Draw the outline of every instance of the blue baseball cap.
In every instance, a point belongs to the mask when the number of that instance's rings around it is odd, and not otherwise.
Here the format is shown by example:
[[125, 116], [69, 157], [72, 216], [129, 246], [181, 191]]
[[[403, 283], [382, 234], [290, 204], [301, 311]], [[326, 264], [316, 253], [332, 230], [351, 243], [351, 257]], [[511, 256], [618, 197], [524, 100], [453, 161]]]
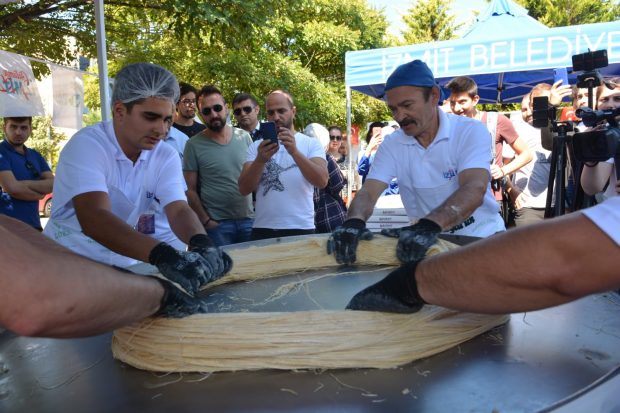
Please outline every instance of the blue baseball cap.
[[387, 79], [384, 90], [387, 91], [394, 88], [402, 86], [431, 87], [438, 86], [440, 91], [440, 102], [444, 100], [443, 92], [436, 81], [432, 72], [428, 66], [422, 61], [417, 59], [410, 62], [400, 65]]

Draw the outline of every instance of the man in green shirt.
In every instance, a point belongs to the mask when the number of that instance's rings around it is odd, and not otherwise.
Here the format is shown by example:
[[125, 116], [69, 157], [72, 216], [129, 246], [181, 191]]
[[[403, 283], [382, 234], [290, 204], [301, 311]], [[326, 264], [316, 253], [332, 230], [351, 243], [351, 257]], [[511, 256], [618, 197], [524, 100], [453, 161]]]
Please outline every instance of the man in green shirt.
[[229, 110], [225, 100], [220, 91], [213, 86], [203, 86], [198, 95], [198, 107], [206, 128], [189, 140], [185, 147], [183, 165], [184, 175], [188, 186], [187, 195], [189, 203], [203, 224], [209, 236], [217, 246], [249, 241], [253, 222], [252, 195], [243, 196], [239, 191], [238, 180], [246, 155], [248, 147], [252, 142], [249, 132], [227, 125]]

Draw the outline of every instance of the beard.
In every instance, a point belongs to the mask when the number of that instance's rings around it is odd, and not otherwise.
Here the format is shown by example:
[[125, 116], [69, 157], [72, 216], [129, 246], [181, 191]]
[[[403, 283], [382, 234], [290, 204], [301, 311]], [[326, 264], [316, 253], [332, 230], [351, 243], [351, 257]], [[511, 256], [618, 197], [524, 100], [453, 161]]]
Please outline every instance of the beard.
[[213, 119], [208, 123], [206, 124], [207, 128], [215, 132], [219, 132], [224, 129], [225, 125], [226, 127], [226, 122], [221, 119], [217, 118], [218, 119]]
[[278, 127], [282, 127], [287, 129], [292, 130], [293, 123], [293, 119], [292, 116], [289, 120], [285, 121], [279, 122], [276, 124]]

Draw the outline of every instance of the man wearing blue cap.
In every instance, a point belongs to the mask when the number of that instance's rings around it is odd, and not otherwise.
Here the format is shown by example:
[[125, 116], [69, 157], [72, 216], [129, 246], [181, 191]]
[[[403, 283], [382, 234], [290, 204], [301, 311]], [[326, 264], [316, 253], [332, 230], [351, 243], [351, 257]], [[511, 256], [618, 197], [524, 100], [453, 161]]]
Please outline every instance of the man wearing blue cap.
[[444, 113], [438, 106], [442, 98], [442, 93], [427, 65], [418, 59], [398, 67], [387, 80], [385, 87], [386, 102], [401, 129], [387, 136], [377, 153], [367, 179], [350, 206], [346, 222], [334, 231], [328, 246], [328, 253], [334, 252], [337, 262], [348, 264], [355, 262], [357, 244], [360, 239], [370, 239], [373, 235], [366, 229], [365, 222], [371, 214], [378, 198], [393, 178], [398, 178], [402, 200], [409, 218], [415, 224], [393, 231], [384, 231], [384, 235], [399, 237], [396, 255], [402, 263], [418, 262], [442, 232], [471, 236], [486, 237], [505, 229], [498, 207], [490, 191], [490, 181], [488, 133], [484, 125], [473, 119]]

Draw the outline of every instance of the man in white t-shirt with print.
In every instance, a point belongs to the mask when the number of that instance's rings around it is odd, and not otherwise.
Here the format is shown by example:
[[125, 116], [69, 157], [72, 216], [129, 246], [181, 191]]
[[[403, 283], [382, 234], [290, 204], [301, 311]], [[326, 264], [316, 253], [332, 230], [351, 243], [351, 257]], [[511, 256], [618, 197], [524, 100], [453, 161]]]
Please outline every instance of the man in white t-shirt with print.
[[[124, 267], [142, 261], [156, 265], [163, 276], [179, 284], [190, 294], [197, 292], [202, 286], [222, 276], [231, 266], [230, 258], [212, 245], [202, 225], [186, 201], [180, 158], [175, 149], [161, 141], [165, 138], [171, 125], [175, 103], [179, 93], [176, 77], [165, 69], [154, 64], [136, 63], [125, 67], [117, 74], [112, 95], [112, 121], [102, 122], [79, 131], [67, 143], [60, 156], [54, 188], [54, 200], [51, 217], [44, 232], [50, 238], [77, 253], [102, 263]], [[190, 252], [178, 251], [172, 244], [177, 239], [188, 245]]]
[[384, 140], [377, 152], [367, 179], [350, 206], [346, 222], [335, 230], [328, 245], [328, 253], [334, 252], [337, 262], [348, 264], [355, 262], [358, 240], [372, 237], [365, 225], [379, 197], [394, 177], [398, 179], [401, 197], [408, 216], [415, 224], [384, 234], [399, 237], [396, 252], [398, 259], [404, 263], [419, 260], [442, 232], [481, 237], [486, 237], [505, 229], [497, 204], [490, 190], [489, 135], [485, 126], [475, 119], [444, 113], [438, 106], [442, 93], [427, 65], [418, 59], [398, 67], [388, 78], [385, 87], [386, 102], [400, 128]]
[[292, 97], [285, 91], [277, 90], [268, 95], [265, 103], [267, 119], [275, 123], [278, 131], [278, 143], [272, 143], [268, 139], [255, 141], [248, 149], [247, 160], [243, 167], [239, 180], [239, 187], [241, 194], [249, 194], [256, 190], [255, 218], [251, 236], [253, 240], [286, 236], [310, 234], [315, 232], [313, 195], [314, 187], [323, 188], [327, 185], [328, 179], [327, 163], [323, 149], [317, 140], [295, 131], [293, 124], [296, 112]]

